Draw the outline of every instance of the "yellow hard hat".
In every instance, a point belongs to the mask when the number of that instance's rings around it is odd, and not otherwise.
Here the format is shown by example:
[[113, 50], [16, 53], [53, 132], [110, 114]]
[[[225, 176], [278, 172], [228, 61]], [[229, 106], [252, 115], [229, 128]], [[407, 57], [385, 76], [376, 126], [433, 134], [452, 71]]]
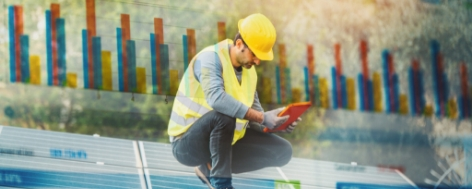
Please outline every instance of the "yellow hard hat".
[[243, 19], [239, 20], [238, 25], [239, 32], [241, 36], [250, 49], [256, 56], [258, 58], [262, 60], [273, 60], [273, 52], [272, 48], [275, 42], [276, 38], [276, 32], [274, 27], [270, 20], [266, 17], [259, 13], [249, 15], [249, 16]]

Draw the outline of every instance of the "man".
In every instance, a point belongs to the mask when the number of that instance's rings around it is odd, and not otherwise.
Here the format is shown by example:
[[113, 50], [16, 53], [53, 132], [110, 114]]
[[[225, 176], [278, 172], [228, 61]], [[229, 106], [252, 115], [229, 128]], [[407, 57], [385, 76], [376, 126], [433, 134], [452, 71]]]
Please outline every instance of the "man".
[[[254, 65], [259, 65], [261, 60], [273, 60], [272, 48], [276, 39], [275, 29], [271, 22], [262, 14], [253, 14], [239, 21], [238, 25], [239, 31], [233, 42], [228, 39], [206, 48], [197, 54], [192, 60], [181, 81], [174, 103], [169, 123], [168, 132], [172, 144], [174, 157], [181, 163], [188, 166], [196, 166], [195, 171], [198, 177], [211, 188], [232, 188], [231, 174], [252, 171], [271, 166], [283, 166], [290, 161], [292, 153], [291, 143], [276, 135], [262, 132], [264, 128], [274, 129], [286, 121], [288, 116], [280, 117], [276, 116], [284, 109], [280, 108], [268, 112], [264, 112], [259, 101], [256, 90], [257, 76]], [[295, 122], [283, 132], [291, 132], [297, 123]]]

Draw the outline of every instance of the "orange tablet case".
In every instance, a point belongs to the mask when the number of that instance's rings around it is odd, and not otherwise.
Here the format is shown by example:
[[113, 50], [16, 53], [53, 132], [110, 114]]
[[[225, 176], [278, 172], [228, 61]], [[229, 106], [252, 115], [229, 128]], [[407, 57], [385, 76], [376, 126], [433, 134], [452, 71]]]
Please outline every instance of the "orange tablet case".
[[284, 123], [280, 126], [273, 130], [269, 130], [268, 128], [264, 128], [264, 132], [274, 132], [282, 130], [284, 130], [292, 123], [297, 120], [297, 118], [301, 116], [311, 105], [311, 102], [301, 102], [299, 103], [295, 103], [291, 104], [284, 109], [278, 116], [281, 117], [281, 116], [290, 115], [289, 119]]

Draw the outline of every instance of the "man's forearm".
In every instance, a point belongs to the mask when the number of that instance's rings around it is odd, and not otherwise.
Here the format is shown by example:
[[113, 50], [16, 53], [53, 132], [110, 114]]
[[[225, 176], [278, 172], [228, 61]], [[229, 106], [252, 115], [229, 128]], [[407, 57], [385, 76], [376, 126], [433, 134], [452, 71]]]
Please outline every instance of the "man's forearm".
[[264, 118], [264, 114], [263, 113], [251, 108], [249, 108], [245, 115], [244, 119], [251, 121], [257, 122], [258, 123], [262, 123]]

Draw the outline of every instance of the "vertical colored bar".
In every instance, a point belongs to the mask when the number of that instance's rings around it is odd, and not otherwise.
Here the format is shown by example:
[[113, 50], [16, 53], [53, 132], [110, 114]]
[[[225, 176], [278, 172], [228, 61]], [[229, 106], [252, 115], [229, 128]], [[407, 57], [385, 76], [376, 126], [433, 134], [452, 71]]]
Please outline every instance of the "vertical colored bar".
[[52, 28], [51, 23], [52, 19], [51, 16], [51, 12], [52, 11], [48, 10], [45, 12], [46, 16], [46, 40], [47, 60], [47, 80], [48, 86], [53, 86], [53, 76], [52, 78], [53, 70], [53, 62], [52, 43]]
[[367, 104], [369, 100], [368, 101], [369, 96], [367, 88], [367, 84], [366, 83], [368, 79], [369, 81], [368, 62], [368, 45], [366, 41], [365, 40], [361, 40], [360, 43], [360, 54], [362, 66], [362, 70], [363, 80], [362, 79], [363, 85], [363, 93], [364, 95], [359, 98], [361, 99], [363, 98], [364, 107], [369, 107], [369, 105]]
[[86, 0], [86, 20], [88, 39], [87, 37], [88, 55], [88, 77], [87, 82], [88, 80], [87, 86], [90, 88], [96, 88], [94, 85], [94, 80], [95, 76], [94, 71], [94, 64], [93, 60], [97, 59], [93, 57], [94, 52], [93, 51], [93, 45], [92, 38], [96, 36], [96, 21], [95, 4], [95, 0]]
[[189, 62], [189, 56], [188, 51], [189, 53], [188, 44], [188, 40], [186, 35], [184, 35], [182, 36], [183, 52], [183, 56], [184, 66], [184, 70], [188, 70], [187, 69]]
[[122, 46], [123, 50], [122, 54], [123, 56], [122, 60], [123, 80], [124, 87], [123, 88], [125, 92], [131, 91], [129, 85], [128, 76], [129, 78], [128, 66], [129, 68], [128, 63], [129, 59], [127, 54], [129, 50], [128, 49], [127, 41], [129, 40], [131, 35], [130, 32], [130, 18], [128, 14], [121, 14], [121, 22]]
[[464, 101], [464, 97], [463, 95], [459, 95], [458, 105], [459, 111], [459, 119], [463, 119], [466, 117], [465, 114], [466, 116], [465, 111]]
[[397, 112], [398, 110], [398, 104], [397, 97], [395, 93], [395, 86], [394, 73], [395, 75], [394, 68], [393, 56], [390, 52], [388, 58], [388, 69], [389, 85], [389, 89], [390, 95], [389, 93], [390, 99], [390, 104], [391, 112]]
[[280, 74], [280, 67], [278, 66], [277, 65], [275, 70], [276, 80], [276, 88], [277, 100], [277, 104], [281, 104], [282, 103], [281, 100], [281, 83], [280, 79], [281, 81]]
[[285, 71], [284, 71], [286, 67], [286, 56], [285, 45], [283, 44], [279, 44], [279, 59], [280, 81], [280, 85], [281, 99], [281, 103], [285, 103], [286, 99], [286, 86]]
[[66, 43], [65, 24], [65, 20], [62, 18], [57, 18], [56, 21], [57, 31], [57, 35], [58, 55], [58, 76], [59, 86], [66, 86], [66, 70], [67, 72], [66, 63]]
[[449, 81], [448, 81], [446, 73], [443, 71], [441, 75], [442, 75], [442, 84], [443, 82], [442, 91], [442, 95], [441, 95], [443, 99], [442, 98], [442, 102], [447, 103], [448, 103], [449, 99]]
[[368, 69], [368, 56], [367, 58], [368, 52], [368, 45], [366, 41], [365, 40], [361, 40], [360, 43], [360, 50], [362, 66], [362, 73], [364, 77], [364, 79], [368, 79], [369, 74]]
[[9, 6], [8, 9], [8, 18], [9, 26], [8, 24], [9, 30], [9, 46], [10, 66], [10, 82], [15, 82], [16, 78], [16, 72], [15, 57], [16, 59], [15, 52], [15, 47], [17, 44], [15, 41], [15, 34], [16, 36], [15, 27], [15, 10], [14, 6]]
[[342, 75], [342, 68], [341, 49], [341, 45], [338, 43], [336, 43], [334, 47], [335, 53], [334, 51], [335, 56], [336, 76], [338, 81], [336, 86], [337, 98], [337, 103], [338, 107], [343, 107], [342, 84], [342, 83], [343, 82], [339, 81]]
[[170, 90], [169, 95], [174, 96], [176, 96], [176, 94], [178, 90], [179, 85], [179, 81], [178, 70], [169, 70], [170, 86]]
[[328, 82], [326, 78], [320, 78], [319, 81], [320, 91], [320, 95], [321, 107], [326, 108], [326, 109], [329, 108], [329, 97]]
[[465, 107], [467, 111], [466, 110], [465, 114], [466, 112], [465, 117], [470, 118], [472, 116], [472, 112], [471, 107], [472, 109], [471, 97], [467, 96], [468, 97], [464, 97], [465, 103], [462, 104], [465, 106]]
[[294, 103], [301, 102], [302, 98], [301, 100], [302, 96], [302, 92], [300, 88], [292, 88], [291, 93], [291, 99], [290, 103]]
[[446, 88], [447, 82], [446, 77], [444, 71], [443, 57], [441, 53], [439, 51], [437, 58], [437, 65], [438, 83], [439, 95], [440, 111], [440, 115], [445, 116], [446, 116], [447, 106], [448, 108], [448, 102], [447, 95], [445, 94], [447, 90], [447, 86]]
[[384, 83], [385, 97], [386, 112], [391, 114], [390, 98], [391, 100], [390, 93], [390, 82], [389, 84], [390, 79], [388, 66], [389, 62], [389, 55], [390, 57], [388, 50], [384, 50], [382, 53], [382, 58], [383, 76]]
[[400, 114], [404, 114], [404, 115], [408, 114], [408, 96], [407, 98], [406, 94], [400, 94], [399, 97], [399, 106], [398, 111]]
[[94, 74], [93, 79], [94, 85], [94, 89], [98, 89], [99, 90], [103, 89], [102, 82], [102, 73], [101, 69], [102, 67], [101, 48], [101, 38], [99, 37], [92, 37], [93, 49], [93, 60], [94, 66], [93, 64], [94, 71], [93, 69]]
[[[469, 90], [469, 96], [467, 98], [468, 101], [466, 102], [469, 110], [470, 110], [472, 109], [472, 94], [471, 96], [472, 92], [472, 87], [470, 87]], [[467, 116], [471, 117], [472, 116], [472, 112], [471, 114], [472, 111], [470, 111], [469, 111], [469, 115]]]
[[66, 86], [72, 88], [77, 88], [77, 74], [75, 73], [67, 73], [66, 76]]
[[424, 86], [423, 77], [423, 73], [422, 71], [418, 71], [418, 76], [419, 80], [418, 84], [419, 90], [418, 89], [419, 93], [420, 109], [420, 113], [423, 114], [423, 111], [424, 113], [426, 107], [426, 103], [424, 91]]
[[[311, 96], [311, 101], [313, 105], [318, 106], [320, 105], [318, 104], [314, 103], [317, 101], [314, 99], [319, 98], [319, 97], [315, 95], [315, 92], [313, 86], [314, 88], [315, 84], [312, 78], [314, 75], [315, 66], [313, 49], [314, 49], [313, 45], [307, 45], [307, 60], [308, 74], [308, 78], [310, 79], [308, 84], [310, 88], [308, 89], [309, 91], [309, 96]], [[310, 98], [307, 99], [310, 100]]]
[[346, 77], [343, 75], [341, 75], [340, 78], [340, 82], [342, 101], [342, 107], [343, 109], [347, 109], [348, 107], [347, 90], [346, 81]]
[[352, 78], [347, 78], [346, 80], [346, 84], [347, 102], [347, 109], [351, 110], [355, 110], [356, 108], [356, 103], [355, 86], [355, 80]]
[[285, 73], [286, 79], [285, 77], [286, 91], [286, 103], [292, 103], [293, 99], [292, 93], [291, 80], [291, 75], [290, 68], [285, 68]]
[[438, 42], [434, 40], [432, 40], [430, 44], [431, 46], [431, 54], [432, 66], [433, 90], [434, 100], [436, 109], [435, 113], [438, 118], [440, 115], [440, 98], [439, 93], [440, 88], [439, 84], [438, 65], [438, 56], [440, 47]]
[[162, 81], [161, 59], [160, 54], [160, 44], [164, 44], [163, 22], [161, 18], [154, 18], [154, 24], [155, 44], [155, 52], [156, 60], [153, 64], [157, 65], [156, 66], [156, 73], [154, 74], [157, 76], [152, 79], [156, 81], [157, 89], [157, 94], [163, 94]]
[[21, 81], [24, 83], [29, 83], [30, 79], [29, 69], [30, 71], [29, 64], [29, 39], [27, 35], [22, 35], [20, 36], [21, 48]]
[[96, 36], [96, 21], [95, 4], [95, 0], [86, 0], [86, 14], [87, 30], [91, 32], [91, 36]]
[[88, 57], [88, 64], [87, 68], [88, 70], [83, 72], [87, 72], [87, 76], [83, 75], [88, 79], [84, 79], [84, 83], [87, 88], [94, 88], [94, 69], [93, 64], [94, 66], [93, 60], [94, 60], [93, 56], [92, 41], [92, 37], [96, 36], [96, 29], [95, 0], [86, 0], [86, 16], [87, 34], [87, 39], [88, 53], [87, 51]]
[[156, 44], [163, 44], [164, 42], [164, 36], [163, 23], [163, 19], [161, 18], [154, 18], [154, 32], [155, 36]]
[[[369, 94], [373, 94], [373, 84], [372, 80], [367, 80], [367, 86], [368, 92]], [[374, 110], [374, 100], [373, 98], [369, 98], [368, 104], [369, 106], [368, 108], [370, 111]]]
[[41, 79], [40, 75], [41, 75], [40, 61], [40, 57], [36, 55], [32, 55], [29, 57], [30, 67], [30, 84], [38, 85], [41, 83]]
[[312, 97], [313, 101], [312, 99], [313, 105], [315, 105], [315, 107], [319, 107], [321, 105], [320, 100], [321, 102], [320, 91], [319, 79], [318, 75], [314, 75], [312, 76], [313, 78], [313, 84], [314, 84], [313, 88], [314, 92], [313, 91], [314, 95]]
[[450, 107], [449, 104], [449, 82], [448, 82], [446, 73], [443, 70], [442, 72], [442, 86], [441, 95], [442, 99], [441, 104], [443, 108], [441, 112], [443, 116], [444, 115], [448, 115], [447, 114], [448, 111], [450, 114], [449, 107]]
[[225, 22], [219, 22], [217, 23], [218, 35], [218, 42], [222, 41], [226, 39], [226, 29]]
[[[367, 106], [368, 106], [370, 111], [374, 111], [375, 106], [374, 103], [375, 103], [374, 100], [374, 90], [373, 81], [369, 79], [363, 81], [366, 83], [367, 83], [367, 94], [366, 96], [368, 100], [367, 101]], [[371, 88], [369, 90], [368, 86], [370, 81]]]
[[366, 103], [364, 101], [368, 99], [366, 98], [365, 97], [364, 88], [368, 88], [366, 87], [364, 87], [364, 78], [362, 73], [359, 73], [357, 78], [358, 80], [358, 88], [359, 94], [360, 106], [360, 110], [362, 111], [366, 111]]
[[381, 112], [383, 111], [382, 102], [382, 84], [381, 77], [380, 73], [376, 72], [374, 72], [373, 75], [373, 101], [374, 109], [372, 109], [376, 112]]
[[137, 67], [136, 70], [137, 92], [138, 93], [143, 93], [143, 94], [147, 92], [146, 85], [146, 73], [145, 68], [139, 67]]
[[315, 68], [314, 55], [314, 49], [313, 45], [307, 45], [307, 60], [308, 72], [310, 77], [314, 75]]
[[305, 101], [310, 101], [310, 92], [309, 83], [310, 77], [308, 71], [308, 69], [305, 65], [304, 70], [305, 83], [304, 81], [305, 87]]
[[88, 84], [89, 88], [93, 89], [97, 88], [94, 86], [96, 85], [94, 80], [95, 76], [94, 69], [95, 71], [94, 64], [94, 60], [97, 58], [94, 58], [93, 38], [92, 32], [89, 30], [87, 30], [87, 35], [88, 39], [87, 40], [88, 58], [88, 79], [89, 83]]
[[465, 105], [468, 111], [466, 112], [469, 113], [465, 115], [468, 117], [471, 117], [472, 115], [472, 109], [471, 111], [472, 107], [472, 103], [471, 100], [472, 98], [470, 97], [468, 97], [464, 99], [466, 100], [466, 101], [464, 105]]
[[463, 62], [462, 62], [459, 68], [460, 78], [461, 85], [460, 83], [461, 89], [461, 93], [463, 96], [467, 96], [468, 94], [468, 90], [467, 92], [468, 86], [468, 77], [466, 64]]
[[130, 92], [137, 92], [136, 73], [136, 58], [135, 41], [131, 40], [127, 40], [126, 45], [127, 43], [127, 49], [128, 67], [128, 71], [129, 89]]
[[333, 109], [337, 109], [338, 107], [338, 99], [337, 94], [338, 96], [337, 89], [337, 81], [336, 68], [334, 67], [331, 68], [332, 85], [332, 93]]
[[399, 91], [399, 79], [397, 74], [393, 74], [392, 78], [393, 90], [393, 98], [394, 104], [393, 102], [394, 108], [394, 112], [399, 112], [399, 107], [400, 103], [399, 100], [400, 96]]
[[337, 70], [336, 74], [339, 78], [342, 74], [342, 70], [341, 53], [341, 45], [338, 43], [337, 42], [334, 46], [335, 63], [336, 70]]
[[152, 88], [153, 94], [157, 94], [157, 83], [158, 77], [157, 79], [156, 61], [156, 45], [155, 40], [156, 42], [155, 35], [156, 34], [151, 33], [150, 35], [150, 39], [151, 57], [151, 74]]
[[414, 103], [413, 105], [414, 109], [412, 110], [414, 115], [421, 115], [422, 113], [421, 101], [420, 86], [420, 78], [419, 80], [420, 75], [420, 71], [419, 64], [418, 60], [413, 60], [412, 65], [412, 75], [413, 79], [412, 83], [413, 89], [412, 94], [413, 92], [414, 96], [409, 97], [412, 98]]
[[102, 51], [102, 86], [103, 90], [112, 90], [112, 68], [111, 63], [112, 65], [111, 58], [111, 52], [109, 51]]
[[271, 104], [272, 102], [272, 85], [271, 78], [266, 77], [262, 77], [262, 83], [263, 89], [262, 94], [262, 98], [260, 98], [261, 102], [262, 103], [267, 104]]
[[55, 3], [52, 3], [50, 7], [51, 7], [51, 22], [52, 42], [52, 54], [53, 60], [52, 69], [53, 85], [55, 86], [59, 85], [58, 74], [58, 50], [57, 31], [58, 31], [56, 19], [60, 18], [60, 5]]
[[196, 54], [196, 47], [195, 30], [193, 29], [187, 29], [187, 33], [188, 49], [188, 54], [189, 60], [192, 60], [193, 58]]
[[458, 118], [458, 110], [457, 103], [455, 99], [449, 99], [448, 104], [448, 109], [449, 117], [453, 119], [454, 119]]
[[462, 62], [459, 69], [460, 77], [461, 85], [460, 83], [461, 89], [461, 95], [459, 105], [461, 112], [460, 111], [461, 118], [464, 118], [469, 117], [470, 110], [468, 104], [469, 95], [468, 94], [468, 79], [467, 68], [464, 62]]
[[122, 32], [121, 28], [116, 28], [116, 32], [117, 34], [116, 38], [117, 44], [117, 51], [118, 69], [118, 73], [119, 87], [119, 91], [124, 92], [124, 87], [123, 78], [125, 74], [124, 75], [123, 68], [123, 55], [122, 36]]
[[22, 47], [20, 38], [23, 33], [23, 8], [20, 6], [15, 6], [14, 9], [15, 9], [14, 14], [15, 12], [14, 18], [15, 16], [15, 43], [15, 54], [16, 68], [15, 73], [17, 83], [22, 81], [21, 70], [21, 53]]
[[415, 89], [415, 84], [414, 80], [415, 76], [415, 73], [412, 66], [408, 70], [408, 75], [409, 97], [410, 95], [409, 102], [409, 111], [412, 116], [414, 116], [416, 112], [416, 107], [415, 109], [416, 104], [415, 102], [416, 98]]
[[425, 106], [424, 111], [424, 115], [429, 117], [433, 115], [433, 110], [434, 112], [432, 105], [428, 105], [430, 104], [426, 105]]
[[[88, 67], [88, 46], [87, 42], [88, 38], [88, 33], [86, 29], [83, 29], [82, 32], [82, 44], [83, 62], [83, 71], [84, 83], [84, 87], [85, 89], [89, 88], [89, 84]], [[49, 61], [48, 63], [48, 71], [49, 69]], [[48, 77], [48, 81], [49, 83], [49, 78], [51, 77]]]
[[169, 54], [168, 45], [166, 44], [160, 44], [160, 57], [162, 76], [158, 79], [162, 80], [162, 93], [161, 93], [161, 89], [159, 89], [160, 94], [164, 94], [168, 94], [170, 90], [169, 71]]

